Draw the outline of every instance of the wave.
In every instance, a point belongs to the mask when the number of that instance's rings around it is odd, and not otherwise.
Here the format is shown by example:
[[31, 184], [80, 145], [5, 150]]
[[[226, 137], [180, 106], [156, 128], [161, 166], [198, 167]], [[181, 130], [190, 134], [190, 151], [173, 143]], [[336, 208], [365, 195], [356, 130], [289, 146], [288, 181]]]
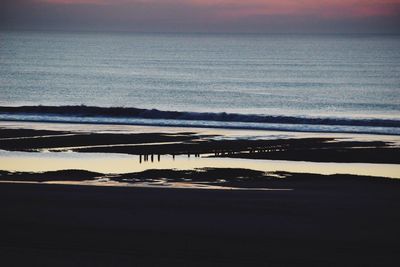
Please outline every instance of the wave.
[[265, 129], [282, 130], [344, 132], [376, 133], [395, 134], [400, 134], [400, 120], [390, 119], [369, 119], [349, 118], [286, 116], [273, 116], [248, 114], [197, 112], [165, 111], [154, 109], [145, 109], [121, 107], [70, 106], [43, 106], [22, 106], [16, 107], [0, 106], [0, 120], [50, 121], [92, 123], [111, 123], [172, 126], [209, 127]]

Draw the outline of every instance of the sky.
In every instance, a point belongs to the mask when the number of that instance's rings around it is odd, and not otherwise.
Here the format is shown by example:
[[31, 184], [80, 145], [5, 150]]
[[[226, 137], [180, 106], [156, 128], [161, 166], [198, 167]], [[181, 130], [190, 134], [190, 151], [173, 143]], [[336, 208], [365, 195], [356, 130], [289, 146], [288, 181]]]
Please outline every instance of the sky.
[[0, 29], [49, 30], [116, 31], [151, 32], [171, 32], [254, 33], [400, 33], [400, 0], [213, 0], [64, 0], [0, 0]]

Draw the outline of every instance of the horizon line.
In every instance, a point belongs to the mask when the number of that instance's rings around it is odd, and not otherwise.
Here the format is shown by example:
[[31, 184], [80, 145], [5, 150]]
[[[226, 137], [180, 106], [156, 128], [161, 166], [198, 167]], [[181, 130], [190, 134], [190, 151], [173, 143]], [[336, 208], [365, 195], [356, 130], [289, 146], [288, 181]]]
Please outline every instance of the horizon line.
[[393, 36], [400, 35], [400, 32], [249, 32], [245, 31], [241, 32], [220, 31], [222, 32], [214, 31], [139, 31], [135, 30], [97, 29], [50, 29], [46, 28], [42, 29], [36, 28], [17, 28], [1, 27], [0, 25], [0, 31], [5, 32], [47, 32], [70, 33], [116, 33], [139, 34], [173, 34], [180, 35], [178, 34], [186, 35], [195, 34], [202, 35], [389, 35]]

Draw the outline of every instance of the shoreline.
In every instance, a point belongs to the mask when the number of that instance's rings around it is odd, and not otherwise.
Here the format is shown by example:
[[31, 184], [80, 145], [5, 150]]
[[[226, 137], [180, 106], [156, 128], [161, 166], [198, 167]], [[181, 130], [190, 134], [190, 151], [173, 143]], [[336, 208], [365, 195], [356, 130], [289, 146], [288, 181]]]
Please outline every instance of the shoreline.
[[[233, 125], [220, 125], [221, 121], [205, 121], [210, 123], [202, 125], [204, 121], [189, 120], [186, 122], [192, 122], [186, 124], [179, 121], [173, 122], [173, 120], [169, 120], [169, 122], [158, 123], [146, 118], [142, 119], [137, 119], [140, 121], [125, 122], [122, 120], [115, 119], [115, 122], [96, 122], [93, 117], [88, 117], [88, 120], [81, 120], [71, 119], [70, 121], [66, 120], [38, 119], [39, 120], [31, 119], [20, 119], [10, 118], [12, 119], [1, 118], [0, 121], [4, 122], [39, 123], [71, 124], [94, 125], [117, 125], [136, 126], [165, 127], [188, 128], [238, 130], [270, 131], [302, 133], [341, 134], [349, 134], [393, 136], [400, 136], [400, 132], [399, 127], [382, 127], [385, 129], [390, 131], [379, 132], [372, 126], [358, 126], [344, 125], [343, 127], [354, 127], [356, 128], [353, 130], [340, 129], [338, 130], [334, 128], [338, 125], [328, 125], [306, 124], [306, 128], [297, 129], [296, 127], [301, 124], [293, 124], [285, 123], [283, 127], [278, 123], [265, 123], [270, 126], [255, 126], [251, 125], [247, 126]], [[371, 129], [369, 130], [361, 130], [366, 127]], [[242, 122], [245, 124], [249, 122]], [[321, 128], [316, 128], [314, 127], [323, 127]]]
[[[0, 127], [0, 148], [18, 152], [4, 152], [6, 158], [15, 153], [37, 156], [47, 155], [52, 160], [63, 154], [71, 156], [66, 161], [78, 161], [88, 168], [88, 164], [139, 166], [165, 163], [169, 167], [162, 170], [148, 169], [144, 171], [112, 174], [77, 170], [66, 170], [50, 172], [0, 172], [0, 209], [2, 216], [0, 223], [0, 258], [17, 266], [35, 265], [44, 266], [189, 266], [257, 266], [261, 264], [269, 266], [391, 266], [398, 261], [398, 243], [400, 216], [400, 180], [378, 177], [348, 175], [344, 174], [324, 175], [305, 173], [255, 171], [248, 162], [244, 170], [231, 165], [236, 160], [261, 162], [268, 171], [268, 161], [261, 159], [233, 159], [225, 156], [240, 156], [239, 151], [261, 150], [248, 155], [262, 155], [291, 152], [299, 160], [306, 158], [306, 154], [297, 152], [308, 148], [312, 152], [331, 151], [353, 152], [358, 148], [366, 150], [392, 149], [397, 154], [400, 150], [398, 136], [382, 136], [289, 134], [260, 131], [224, 131], [169, 128], [116, 127], [54, 124], [50, 125], [37, 124], [20, 127], [14, 123], [7, 127]], [[182, 166], [187, 166], [188, 159], [194, 162], [217, 159], [225, 161], [230, 168], [213, 168], [185, 170], [173, 170], [173, 165], [162, 158], [159, 163], [157, 152], [173, 161], [171, 153], [175, 154], [177, 163], [183, 157]], [[50, 165], [54, 163], [39, 157], [37, 162], [28, 157], [26, 163]], [[63, 148], [67, 151], [78, 145], [82, 146], [76, 152], [42, 152], [46, 150]], [[104, 161], [91, 157], [98, 153], [81, 150], [102, 149]], [[389, 154], [379, 153], [380, 160], [393, 161]], [[25, 164], [21, 155], [12, 159], [16, 165]], [[202, 158], [209, 152], [215, 157], [215, 153], [225, 153], [217, 158]], [[115, 154], [116, 150], [125, 149], [125, 154]], [[81, 185], [58, 184], [67, 181]], [[308, 170], [312, 164], [305, 162], [304, 167]], [[75, 154], [87, 157], [88, 162]], [[95, 182], [96, 186], [85, 185]]]
[[388, 134], [362, 133], [320, 132], [294, 131], [290, 130], [275, 130], [253, 129], [232, 129], [205, 127], [197, 127], [193, 126], [181, 127], [177, 126], [139, 125], [111, 124], [99, 124], [74, 122], [68, 123], [61, 122], [19, 121], [12, 120], [8, 121], [0, 120], [0, 129], [20, 130], [36, 130], [66, 132], [65, 127], [68, 126], [68, 131], [76, 132], [95, 133], [171, 133], [181, 132], [188, 133], [197, 133], [201, 135], [215, 135], [237, 139], [250, 138], [254, 136], [266, 138], [275, 139], [280, 136], [296, 138], [305, 137], [330, 138], [335, 137], [339, 139], [351, 139], [363, 141], [379, 140], [392, 142], [396, 142], [400, 147], [400, 136], [396, 135]]
[[[378, 136], [319, 134], [315, 135], [307, 133], [290, 133], [280, 134], [276, 132], [263, 131], [217, 130], [212, 129], [155, 127], [91, 125], [87, 127], [79, 124], [23, 124], [13, 123], [8, 125], [0, 123], [0, 145], [3, 170], [14, 171], [44, 171], [74, 169], [90, 170], [105, 173], [126, 173], [139, 172], [154, 169], [164, 169], [191, 170], [205, 168], [237, 168], [250, 169], [267, 172], [280, 171], [323, 174], [327, 175], [337, 173], [359, 175], [382, 176], [400, 179], [400, 138], [393, 136], [386, 136], [382, 139]], [[46, 169], [46, 166], [53, 166], [53, 169]], [[97, 164], [103, 168], [94, 168]], [[375, 170], [369, 173], [363, 170]], [[106, 165], [113, 168], [107, 170]], [[22, 165], [27, 167], [21, 170]]]
[[394, 136], [383, 141], [377, 136], [373, 139], [367, 140], [357, 139], [357, 135], [351, 135], [350, 139], [344, 140], [332, 134], [328, 137], [321, 137], [309, 135], [305, 137], [271, 137], [268, 131], [260, 131], [258, 137], [250, 137], [225, 138], [224, 132], [218, 134], [182, 131], [182, 129], [175, 131], [160, 132], [161, 128], [155, 127], [159, 131], [141, 133], [140, 130], [132, 133], [120, 132], [98, 132], [88, 131], [84, 132], [70, 130], [58, 131], [31, 129], [0, 128], [0, 149], [10, 151], [41, 152], [45, 151], [62, 152], [69, 151], [81, 153], [116, 153], [134, 155], [203, 155], [215, 157], [257, 159], [306, 161], [323, 162], [391, 163], [400, 164], [400, 138]]

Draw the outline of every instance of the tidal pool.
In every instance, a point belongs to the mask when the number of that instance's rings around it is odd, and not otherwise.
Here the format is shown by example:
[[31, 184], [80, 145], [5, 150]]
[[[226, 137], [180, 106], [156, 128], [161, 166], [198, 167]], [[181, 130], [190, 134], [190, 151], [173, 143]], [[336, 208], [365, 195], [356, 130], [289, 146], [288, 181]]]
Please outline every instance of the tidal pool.
[[133, 155], [106, 153], [86, 153], [64, 152], [13, 152], [0, 150], [0, 170], [26, 172], [37, 172], [52, 171], [72, 169], [85, 170], [109, 174], [118, 173], [122, 173], [139, 172], [151, 169], [168, 169], [187, 170], [199, 168], [241, 168], [269, 172], [279, 171], [301, 173], [311, 173], [327, 175], [334, 174], [345, 174], [386, 177], [391, 178], [400, 178], [400, 164], [394, 164], [347, 163], [323, 163], [299, 161], [266, 160], [224, 158], [212, 158], [202, 156], [198, 157], [182, 155], [174, 157], [170, 155], [153, 156], [153, 161], [150, 156], [148, 161], [140, 160], [140, 156]]

